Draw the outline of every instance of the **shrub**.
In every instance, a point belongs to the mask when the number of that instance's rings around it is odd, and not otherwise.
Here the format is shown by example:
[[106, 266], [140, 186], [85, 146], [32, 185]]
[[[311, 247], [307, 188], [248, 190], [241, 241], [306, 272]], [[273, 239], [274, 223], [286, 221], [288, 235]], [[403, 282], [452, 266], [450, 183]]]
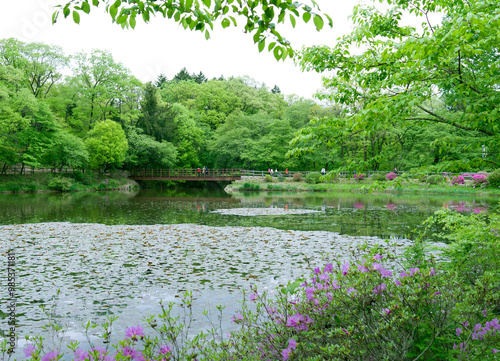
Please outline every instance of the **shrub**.
[[278, 176], [278, 181], [280, 182], [284, 182], [285, 180], [285, 179], [281, 173], [279, 173]]
[[379, 173], [376, 173], [372, 175], [371, 178], [373, 181], [377, 181], [382, 182], [386, 181], [386, 176], [383, 175]]
[[321, 174], [320, 172], [310, 172], [312, 173], [308, 173], [305, 178], [305, 182], [309, 184], [316, 184], [320, 182]]
[[428, 177], [427, 178], [426, 182], [429, 184], [430, 184], [434, 185], [439, 183], [442, 182], [443, 178], [439, 175], [432, 175]]
[[364, 180], [362, 179], [366, 178], [366, 175], [363, 173], [358, 173], [354, 175], [354, 179], [358, 180], [359, 181]]
[[300, 173], [295, 173], [293, 176], [293, 181], [296, 182], [300, 182], [302, 180], [303, 176], [303, 174], [299, 172]]
[[268, 174], [266, 175], [265, 176], [265, 182], [269, 182], [268, 183], [273, 181], [272, 176]]
[[260, 185], [258, 184], [248, 183], [244, 183], [242, 187], [238, 188], [241, 190], [248, 191], [256, 191], [260, 189]]
[[397, 174], [393, 172], [389, 172], [391, 173], [386, 174], [385, 178], [390, 181], [395, 180], [393, 179], [397, 178]]
[[490, 186], [496, 187], [500, 187], [500, 169], [498, 169], [488, 175], [487, 180]]
[[488, 184], [487, 179], [488, 178], [487, 175], [481, 174], [474, 174], [472, 178], [474, 187], [482, 185], [486, 185]]
[[463, 176], [459, 175], [457, 176], [456, 176], [452, 178], [451, 183], [452, 185], [459, 184], [465, 184], [465, 180]]
[[49, 189], [61, 191], [69, 191], [72, 185], [72, 183], [70, 179], [65, 177], [56, 177], [50, 181], [48, 185]]
[[94, 183], [95, 181], [94, 177], [92, 173], [84, 173], [80, 171], [76, 171], [73, 173], [73, 177], [76, 181], [85, 185], [90, 185]]

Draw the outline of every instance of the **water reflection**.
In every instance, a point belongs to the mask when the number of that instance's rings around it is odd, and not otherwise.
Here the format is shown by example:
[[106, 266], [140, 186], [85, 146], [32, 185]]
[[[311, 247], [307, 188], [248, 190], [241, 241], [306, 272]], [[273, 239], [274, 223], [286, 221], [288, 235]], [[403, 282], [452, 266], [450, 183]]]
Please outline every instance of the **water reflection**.
[[[436, 210], [444, 207], [458, 211], [475, 213], [486, 212], [498, 201], [493, 198], [481, 198], [450, 196], [386, 195], [368, 195], [348, 193], [268, 193], [262, 192], [242, 193], [231, 196], [222, 191], [205, 190], [181, 191], [170, 190], [161, 192], [143, 191], [136, 193], [117, 193], [27, 194], [8, 194], [0, 195], [0, 224], [34, 223], [47, 222], [99, 223], [110, 225], [129, 224], [168, 224], [193, 223], [214, 226], [257, 226], [274, 227], [279, 229], [332, 231], [350, 235], [378, 236], [384, 238], [393, 236], [405, 237]], [[216, 214], [211, 211], [219, 209], [244, 208], [307, 209], [321, 211], [317, 214], [246, 217]]]

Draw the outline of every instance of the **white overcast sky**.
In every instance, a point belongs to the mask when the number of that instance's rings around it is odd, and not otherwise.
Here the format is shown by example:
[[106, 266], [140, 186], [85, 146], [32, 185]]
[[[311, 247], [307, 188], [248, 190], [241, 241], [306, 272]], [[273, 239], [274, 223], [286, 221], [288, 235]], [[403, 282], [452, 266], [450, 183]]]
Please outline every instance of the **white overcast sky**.
[[[134, 30], [123, 29], [116, 24], [112, 24], [111, 19], [102, 9], [93, 8], [89, 15], [82, 14], [80, 25], [75, 24], [71, 18], [65, 19], [61, 16], [55, 25], [51, 25], [51, 17], [56, 3], [64, 3], [64, 0], [0, 0], [2, 10], [0, 14], [0, 38], [14, 37], [24, 42], [42, 42], [48, 44], [61, 46], [68, 55], [93, 49], [104, 49], [110, 51], [116, 61], [123, 63], [137, 77], [143, 82], [153, 80], [162, 72], [170, 79], [182, 68], [186, 67], [190, 73], [202, 71], [208, 78], [218, 77], [222, 74], [226, 77], [247, 75], [259, 82], [271, 87], [278, 84], [283, 94], [294, 94], [309, 98], [321, 87], [321, 75], [314, 73], [304, 73], [290, 60], [277, 62], [271, 53], [265, 51], [260, 54], [250, 35], [244, 34], [241, 29], [232, 27], [224, 29], [218, 23], [209, 40], [205, 40], [202, 32], [185, 30], [172, 20], [157, 17], [147, 24], [139, 20]], [[298, 21], [295, 29], [288, 26], [281, 32], [297, 50], [304, 45], [333, 45], [338, 37], [352, 30], [351, 22], [348, 18], [358, 0], [316, 0], [322, 10], [333, 18], [334, 28], [325, 27], [320, 33], [315, 30], [312, 20], [307, 24]]]

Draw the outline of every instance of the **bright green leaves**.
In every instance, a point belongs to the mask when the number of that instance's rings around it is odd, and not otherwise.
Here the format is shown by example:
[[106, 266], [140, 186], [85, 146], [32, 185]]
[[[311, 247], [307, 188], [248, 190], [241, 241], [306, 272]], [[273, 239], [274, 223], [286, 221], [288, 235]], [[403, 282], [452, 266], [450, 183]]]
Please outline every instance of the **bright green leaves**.
[[221, 23], [222, 27], [225, 28], [229, 27], [230, 25], [230, 21], [227, 19], [223, 19]]
[[76, 24], [79, 24], [80, 22], [80, 16], [78, 12], [77, 11], [73, 11], [72, 13], [73, 19]]
[[311, 17], [311, 13], [309, 12], [305, 12], [303, 15], [303, 19], [305, 23], [308, 23]]
[[115, 20], [118, 12], [118, 8], [115, 6], [113, 5], [109, 7], [109, 13], [111, 17], [112, 17], [114, 21]]
[[262, 52], [264, 50], [265, 46], [265, 38], [263, 38], [258, 44], [259, 53], [260, 52]]
[[82, 5], [82, 10], [87, 14], [91, 13], [90, 12], [90, 6], [88, 2], [83, 2]]
[[[266, 48], [264, 38], [272, 38], [274, 45], [268, 48], [277, 59], [284, 59], [295, 54], [291, 45], [280, 32], [277, 25], [284, 23], [288, 14], [292, 27], [296, 27], [296, 18], [302, 19], [306, 24], [313, 18], [314, 27], [319, 31], [324, 27], [324, 15], [328, 20], [328, 25], [332, 26], [331, 18], [325, 14], [315, 13], [320, 9], [314, 0], [311, 6], [297, 3], [290, 0], [254, 0], [250, 1], [218, 0], [167, 0], [163, 1], [151, 0], [92, 0], [92, 6], [97, 6], [102, 2], [106, 4], [106, 10], [114, 21], [121, 26], [135, 28], [137, 15], [141, 15], [145, 22], [149, 21], [151, 15], [160, 14], [179, 23], [186, 29], [204, 32], [206, 39], [210, 37], [209, 30], [205, 25], [213, 29], [213, 24], [216, 20], [221, 22], [222, 28], [228, 28], [232, 23], [237, 27], [237, 17], [243, 18], [244, 29], [246, 33], [252, 34], [260, 52]], [[68, 2], [62, 7], [64, 16], [68, 17], [73, 9], [73, 19], [77, 24], [80, 20], [80, 16], [75, 10], [80, 10], [87, 14], [90, 12], [90, 0], [67, 0]], [[57, 22], [57, 11], [53, 17], [53, 22]]]
[[317, 30], [319, 31], [323, 28], [324, 24], [324, 22], [320, 15], [314, 15], [314, 16], [313, 20]]

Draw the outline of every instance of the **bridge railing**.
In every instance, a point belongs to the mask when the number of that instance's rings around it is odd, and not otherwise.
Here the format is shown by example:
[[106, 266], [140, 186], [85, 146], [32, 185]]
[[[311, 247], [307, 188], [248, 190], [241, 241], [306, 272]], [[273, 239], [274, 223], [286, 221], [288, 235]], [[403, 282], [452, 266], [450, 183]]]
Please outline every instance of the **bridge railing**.
[[233, 177], [242, 175], [242, 169], [207, 169], [203, 170], [202, 168], [184, 169], [135, 169], [132, 177], [157, 178], [167, 178], [165, 177], [173, 178], [177, 177], [181, 178], [192, 177]]

